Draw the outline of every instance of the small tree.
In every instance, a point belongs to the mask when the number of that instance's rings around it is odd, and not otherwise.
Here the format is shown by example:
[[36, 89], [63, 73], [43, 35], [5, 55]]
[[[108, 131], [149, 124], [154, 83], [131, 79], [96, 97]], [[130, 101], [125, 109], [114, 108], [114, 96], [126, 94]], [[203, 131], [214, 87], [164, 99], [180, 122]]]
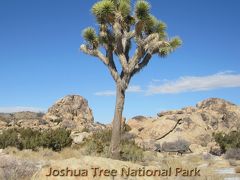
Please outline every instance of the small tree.
[[[161, 57], [165, 57], [181, 45], [181, 40], [177, 37], [169, 39], [165, 33], [166, 25], [150, 14], [150, 4], [144, 0], [138, 0], [135, 4], [133, 13], [131, 13], [131, 0], [100, 0], [93, 5], [91, 11], [95, 15], [98, 25], [97, 31], [91, 27], [84, 29], [83, 34], [86, 43], [80, 46], [80, 50], [89, 55], [96, 57], [101, 60], [110, 72], [116, 84], [116, 101], [112, 132], [111, 144], [110, 149], [111, 157], [115, 159], [119, 159], [120, 153], [121, 125], [122, 115], [124, 104], [126, 90], [132, 77], [146, 66], [147, 66], [153, 55], [157, 54]], [[121, 65], [121, 71], [117, 70], [114, 57], [114, 53], [117, 57]], [[132, 58], [129, 53], [131, 48], [132, 47], [136, 48]], [[135, 42], [135, 46], [131, 45]]]

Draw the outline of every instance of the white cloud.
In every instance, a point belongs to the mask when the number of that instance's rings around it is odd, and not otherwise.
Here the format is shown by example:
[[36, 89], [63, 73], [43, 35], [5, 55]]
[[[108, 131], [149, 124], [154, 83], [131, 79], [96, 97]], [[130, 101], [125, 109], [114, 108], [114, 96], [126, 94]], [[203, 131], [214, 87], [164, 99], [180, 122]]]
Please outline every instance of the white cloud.
[[99, 96], [115, 96], [116, 92], [115, 94], [115, 91], [107, 90], [106, 91], [102, 91], [94, 93], [94, 95]]
[[147, 95], [160, 94], [170, 94], [186, 92], [203, 91], [211, 90], [215, 89], [224, 88], [236, 87], [240, 87], [240, 74], [233, 74], [232, 71], [224, 71], [226, 72], [221, 72], [216, 74], [205, 76], [192, 76], [180, 77], [179, 79], [172, 81], [168, 81], [160, 85], [149, 85], [146, 93]]
[[0, 107], [0, 112], [3, 113], [8, 113], [19, 112], [24, 111], [39, 112], [45, 112], [45, 109], [33, 107], [25, 107], [19, 106], [15, 106], [13, 107]]
[[140, 86], [134, 85], [133, 86], [129, 86], [127, 90], [125, 91], [129, 92], [134, 93], [142, 92], [142, 90]]
[[[116, 92], [111, 90], [104, 90], [106, 91], [102, 91], [94, 93], [94, 95], [99, 96], [115, 96]], [[126, 92], [131, 93], [137, 93], [142, 92], [142, 90], [140, 86], [136, 85], [131, 85], [133, 86], [129, 86], [127, 90], [126, 91]]]

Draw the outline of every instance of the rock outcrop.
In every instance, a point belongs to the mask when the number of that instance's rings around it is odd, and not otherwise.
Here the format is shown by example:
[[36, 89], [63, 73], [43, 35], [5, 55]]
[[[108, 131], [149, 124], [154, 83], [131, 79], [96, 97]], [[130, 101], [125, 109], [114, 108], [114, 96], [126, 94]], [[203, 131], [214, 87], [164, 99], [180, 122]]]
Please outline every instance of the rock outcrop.
[[[122, 125], [129, 130], [129, 133], [135, 138], [135, 142], [141, 147], [147, 150], [154, 150], [157, 145], [161, 145], [166, 142], [176, 142], [179, 140], [183, 140], [188, 142], [193, 145], [191, 147], [197, 151], [200, 149], [210, 151], [215, 154], [219, 154], [219, 148], [214, 143], [213, 133], [222, 131], [227, 133], [231, 131], [237, 131], [240, 127], [240, 107], [222, 99], [214, 98], [210, 98], [198, 103], [195, 107], [187, 107], [177, 110], [166, 111], [158, 113], [156, 117], [151, 117], [137, 116], [129, 120], [125, 126], [125, 119], [122, 120]], [[73, 139], [75, 144], [80, 144], [95, 131], [107, 128], [111, 128], [111, 125], [105, 125], [98, 123], [94, 123], [92, 111], [89, 107], [87, 100], [80, 96], [76, 95], [69, 95], [56, 102], [53, 106], [49, 108], [47, 114], [30, 112], [8, 113], [0, 113], [0, 130], [11, 128], [22, 128], [20, 127], [42, 130], [53, 128], [53, 129], [61, 127], [68, 129], [72, 131], [71, 136]], [[204, 148], [199, 148], [199, 145]]]
[[[129, 132], [133, 134], [137, 137], [135, 141], [142, 147], [146, 149], [153, 149], [153, 144], [161, 144], [165, 142], [172, 142], [176, 141], [180, 139], [186, 140], [192, 144], [197, 144], [203, 147], [207, 147], [209, 143], [213, 142], [214, 140], [212, 136], [213, 132], [220, 132], [218, 131], [227, 132], [234, 131], [240, 128], [240, 107], [222, 99], [215, 98], [211, 98], [203, 101], [197, 104], [196, 107], [189, 107], [179, 110], [167, 111], [158, 113], [158, 117], [144, 117], [140, 116], [131, 119], [126, 123], [133, 129]], [[150, 146], [148, 142], [152, 142]]]
[[94, 123], [94, 119], [93, 116], [92, 111], [88, 105], [88, 101], [81, 96], [77, 95], [68, 95], [61, 99], [56, 102], [53, 106], [49, 108], [46, 114], [42, 113], [28, 112], [6, 113], [0, 113], [0, 131], [5, 129], [12, 128], [29, 128], [39, 130], [45, 130], [50, 128], [54, 129], [60, 127], [68, 129], [75, 133], [83, 132], [83, 130], [92, 131], [99, 130], [105, 128], [105, 125], [98, 123]]
[[46, 126], [47, 122], [46, 121], [42, 119], [42, 118], [44, 114], [40, 112], [39, 113], [26, 111], [26, 112], [7, 113], [0, 113], [0, 130], [10, 128], [20, 128], [20, 127], [36, 129], [45, 129], [48, 127]]
[[61, 99], [56, 102], [53, 106], [48, 109], [48, 111], [43, 118], [44, 119], [52, 126], [56, 126], [57, 125], [71, 129], [75, 129], [79, 126], [83, 126], [89, 123], [93, 123], [94, 119], [92, 114], [92, 110], [89, 108], [87, 100], [82, 97], [78, 95], [68, 95]]

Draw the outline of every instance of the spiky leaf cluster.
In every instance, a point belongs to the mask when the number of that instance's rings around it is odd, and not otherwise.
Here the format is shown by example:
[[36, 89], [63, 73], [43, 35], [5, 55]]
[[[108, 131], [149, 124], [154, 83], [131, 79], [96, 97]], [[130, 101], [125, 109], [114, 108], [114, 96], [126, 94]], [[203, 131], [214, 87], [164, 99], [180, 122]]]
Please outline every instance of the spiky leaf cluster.
[[92, 12], [96, 17], [98, 21], [98, 22], [102, 23], [106, 22], [105, 23], [109, 21], [112, 21], [113, 19], [115, 9], [115, 5], [113, 1], [109, 0], [104, 0], [100, 1], [94, 4], [92, 8]]
[[93, 46], [90, 48], [96, 49], [98, 46], [98, 39], [95, 29], [91, 27], [89, 27], [83, 30], [83, 36], [85, 40], [88, 44], [89, 46]]
[[180, 46], [181, 46], [182, 42], [180, 38], [179, 37], [175, 37], [171, 39], [169, 43], [170, 43], [171, 48], [174, 50]]
[[150, 9], [150, 5], [147, 1], [141, 0], [139, 0], [135, 5], [135, 16], [136, 16], [138, 20], [142, 20], [143, 21], [148, 19], [149, 17]]
[[[137, 0], [135, 4], [133, 14], [131, 14], [131, 0], [100, 0], [94, 4], [92, 8], [92, 12], [95, 16], [99, 24], [99, 28], [97, 32], [92, 28], [86, 28], [83, 33], [84, 38], [88, 44], [86, 44], [89, 49], [97, 49], [100, 45], [106, 49], [114, 50], [118, 55], [121, 50], [117, 52], [115, 50], [118, 48], [122, 48], [122, 50], [128, 60], [128, 51], [130, 50], [131, 44], [133, 40], [139, 45], [142, 41], [145, 54], [146, 52], [155, 54], [156, 53], [162, 57], [164, 57], [175, 50], [175, 49], [181, 45], [181, 41], [178, 37], [169, 40], [168, 36], [166, 32], [166, 24], [159, 20], [154, 16], [150, 14], [150, 4], [145, 0]], [[120, 45], [119, 43], [119, 39], [122, 39], [124, 44]], [[129, 35], [134, 31], [133, 36]], [[130, 39], [126, 39], [126, 37], [131, 37]]]
[[180, 46], [182, 45], [182, 42], [180, 38], [179, 37], [175, 37], [173, 38], [169, 41], [169, 45], [168, 45], [164, 47], [159, 48], [159, 56], [164, 57], [165, 57], [169, 54], [171, 53]]
[[120, 0], [119, 4], [118, 9], [121, 13], [124, 18], [128, 17], [130, 15], [131, 11], [131, 9], [130, 0]]
[[145, 24], [145, 29], [144, 29], [146, 34], [149, 35], [153, 33], [158, 33], [160, 38], [160, 39], [164, 39], [166, 36], [165, 29], [166, 31], [166, 24], [160, 21], [155, 17], [152, 15], [151, 14]]

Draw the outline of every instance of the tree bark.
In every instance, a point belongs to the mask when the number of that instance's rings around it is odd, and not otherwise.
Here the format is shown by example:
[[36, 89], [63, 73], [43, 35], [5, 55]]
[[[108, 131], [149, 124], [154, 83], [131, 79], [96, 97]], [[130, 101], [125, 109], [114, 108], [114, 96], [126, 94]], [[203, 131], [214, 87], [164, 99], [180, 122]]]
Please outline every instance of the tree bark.
[[116, 101], [114, 117], [112, 125], [112, 135], [111, 139], [110, 152], [111, 158], [116, 159], [120, 159], [120, 150], [121, 132], [121, 125], [123, 109], [124, 105], [125, 97], [125, 90], [122, 89], [120, 85], [117, 85], [116, 90]]

